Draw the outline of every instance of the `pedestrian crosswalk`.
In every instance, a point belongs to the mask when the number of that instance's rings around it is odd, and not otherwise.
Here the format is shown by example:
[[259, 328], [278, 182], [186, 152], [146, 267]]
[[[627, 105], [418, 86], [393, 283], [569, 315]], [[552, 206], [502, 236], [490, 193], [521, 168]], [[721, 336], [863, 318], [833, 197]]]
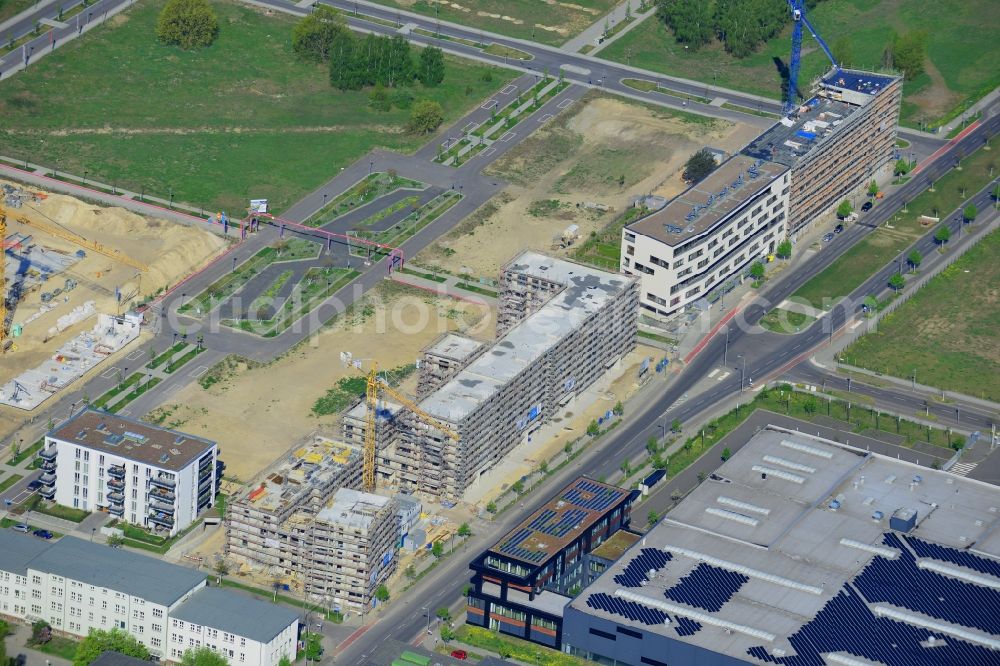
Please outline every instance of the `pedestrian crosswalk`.
[[961, 476], [967, 476], [971, 471], [977, 467], [977, 463], [959, 462], [952, 466], [950, 470], [953, 474]]

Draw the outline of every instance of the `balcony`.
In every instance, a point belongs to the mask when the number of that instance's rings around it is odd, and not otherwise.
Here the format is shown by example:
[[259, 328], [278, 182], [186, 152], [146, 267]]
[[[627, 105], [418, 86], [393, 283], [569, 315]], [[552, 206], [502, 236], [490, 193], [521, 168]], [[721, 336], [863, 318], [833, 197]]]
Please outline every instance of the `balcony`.
[[53, 446], [54, 447], [44, 448], [39, 451], [39, 457], [48, 460], [54, 461], [57, 456], [57, 448]]
[[174, 521], [173, 517], [163, 513], [159, 514], [154, 513], [150, 513], [148, 517], [148, 522], [171, 528], [174, 526]]
[[44, 460], [40, 466], [42, 470], [50, 472], [54, 472], [57, 466], [55, 460]]
[[150, 478], [149, 480], [151, 484], [173, 490], [177, 484], [174, 478], [161, 475], [157, 475]]
[[175, 499], [175, 494], [171, 491], [159, 488], [151, 488], [148, 493], [148, 498], [172, 503]]
[[113, 492], [106, 495], [110, 503], [117, 504], [123, 504], [125, 497], [123, 493], [119, 492]]
[[55, 484], [56, 478], [55, 474], [51, 472], [46, 472], [38, 479], [44, 486], [51, 486]]
[[112, 504], [108, 508], [108, 513], [117, 516], [124, 516], [124, 507], [120, 505]]
[[169, 504], [162, 502], [154, 501], [150, 503], [150, 507], [155, 511], [164, 513], [170, 515], [174, 514], [175, 510], [173, 504]]
[[121, 479], [125, 478], [126, 473], [124, 465], [113, 465], [108, 467], [108, 473], [112, 478]]
[[111, 478], [109, 478], [107, 482], [107, 486], [112, 489], [117, 490], [123, 490], [125, 486], [125, 482], [122, 480]]
[[38, 490], [40, 496], [46, 499], [53, 499], [56, 492], [54, 486], [44, 486]]

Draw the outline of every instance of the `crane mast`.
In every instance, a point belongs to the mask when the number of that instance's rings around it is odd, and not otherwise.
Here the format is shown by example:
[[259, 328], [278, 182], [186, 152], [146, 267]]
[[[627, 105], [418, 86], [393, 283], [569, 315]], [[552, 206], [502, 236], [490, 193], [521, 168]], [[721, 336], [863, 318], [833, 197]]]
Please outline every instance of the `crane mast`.
[[807, 28], [835, 69], [839, 72], [840, 68], [831, 50], [807, 18], [804, 0], [788, 0], [793, 20], [792, 47], [789, 68], [788, 86], [784, 108], [784, 114], [787, 115], [793, 111], [797, 105], [798, 77], [800, 69], [802, 34], [803, 25]]

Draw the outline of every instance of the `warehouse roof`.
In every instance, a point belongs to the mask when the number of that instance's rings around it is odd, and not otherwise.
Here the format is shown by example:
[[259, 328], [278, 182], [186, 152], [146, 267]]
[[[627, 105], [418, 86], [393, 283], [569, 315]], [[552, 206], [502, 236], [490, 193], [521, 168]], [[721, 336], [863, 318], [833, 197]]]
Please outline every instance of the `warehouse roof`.
[[[976, 610], [1000, 605], [1000, 488], [855, 449], [830, 441], [771, 427], [759, 433], [571, 604], [578, 610], [744, 660], [793, 664], [822, 663], [825, 656], [835, 652], [854, 662], [907, 666], [919, 663], [988, 663], [1000, 649], [1000, 616]], [[912, 529], [896, 518], [910, 510], [917, 519]]]
[[239, 592], [213, 587], [206, 587], [197, 591], [187, 600], [171, 613], [171, 618], [209, 627], [266, 644], [291, 625], [298, 622], [299, 614], [284, 605], [273, 604]]
[[560, 341], [578, 329], [583, 322], [633, 282], [634, 278], [596, 269], [527, 250], [510, 263], [505, 269], [524, 275], [540, 277], [566, 286], [539, 309], [510, 330], [502, 338], [432, 395], [420, 402], [421, 409], [435, 417], [451, 423], [458, 423], [491, 397]]
[[92, 450], [106, 452], [117, 456], [163, 469], [178, 471], [188, 466], [216, 446], [215, 442], [185, 433], [155, 426], [140, 420], [127, 418], [87, 407], [49, 433], [50, 437]]

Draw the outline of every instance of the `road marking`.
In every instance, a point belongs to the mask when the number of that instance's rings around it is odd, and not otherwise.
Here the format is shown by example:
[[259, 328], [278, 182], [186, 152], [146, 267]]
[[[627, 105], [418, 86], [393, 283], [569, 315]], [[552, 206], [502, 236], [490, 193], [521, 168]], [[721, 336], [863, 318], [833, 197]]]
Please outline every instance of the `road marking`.
[[487, 100], [480, 108], [485, 110], [490, 108], [497, 104], [497, 100], [491, 98], [491, 99]]
[[856, 320], [850, 327], [851, 331], [862, 325], [863, 321], [864, 320]]
[[314, 4], [315, 0], [301, 0], [294, 5], [298, 8], [309, 8]]
[[586, 68], [570, 64], [562, 64], [559, 68], [568, 72], [586, 76], [590, 74], [591, 70]]
[[140, 349], [141, 350], [136, 350], [126, 356], [127, 360], [134, 360], [138, 358], [144, 354], [144, 351]]
[[465, 125], [462, 129], [462, 133], [467, 133], [472, 130], [470, 129], [476, 127], [477, 123], [471, 121]]
[[500, 142], [506, 142], [515, 137], [517, 133], [510, 131], [512, 132], [508, 132], [501, 136], [498, 140]]
[[575, 100], [571, 98], [563, 100], [556, 105], [560, 109], [564, 109], [571, 105]]
[[129, 415], [131, 410], [127, 409], [125, 409], [117, 413], [121, 416], [125, 416]]
[[53, 19], [43, 18], [38, 21], [40, 24], [48, 26], [59, 29], [64, 29], [69, 27], [69, 25], [63, 22], [58, 21]]
[[953, 465], [949, 471], [956, 475], [965, 477], [966, 476], [977, 467], [978, 463], [959, 462]]
[[189, 376], [196, 378], [200, 378], [203, 375], [209, 370], [209, 366], [199, 366], [191, 372]]
[[717, 381], [722, 381], [726, 378], [731, 374], [728, 370], [718, 377]]
[[503, 88], [498, 94], [503, 95], [507, 95], [511, 93], [517, 89], [517, 85], [509, 84]]
[[708, 378], [713, 378], [719, 372], [719, 368], [715, 368], [708, 374]]
[[491, 147], [482, 153], [483, 158], [484, 157], [488, 157], [494, 153], [496, 152], [496, 148], [492, 147]]
[[100, 374], [100, 377], [107, 379], [109, 379], [116, 375], [119, 371], [119, 368], [115, 367], [110, 367]]
[[176, 383], [167, 388], [162, 392], [164, 396], [172, 395], [180, 390], [183, 386], [182, 384]]
[[553, 118], [553, 114], [546, 114], [544, 115], [538, 119], [539, 124], [542, 124], [552, 119]]

